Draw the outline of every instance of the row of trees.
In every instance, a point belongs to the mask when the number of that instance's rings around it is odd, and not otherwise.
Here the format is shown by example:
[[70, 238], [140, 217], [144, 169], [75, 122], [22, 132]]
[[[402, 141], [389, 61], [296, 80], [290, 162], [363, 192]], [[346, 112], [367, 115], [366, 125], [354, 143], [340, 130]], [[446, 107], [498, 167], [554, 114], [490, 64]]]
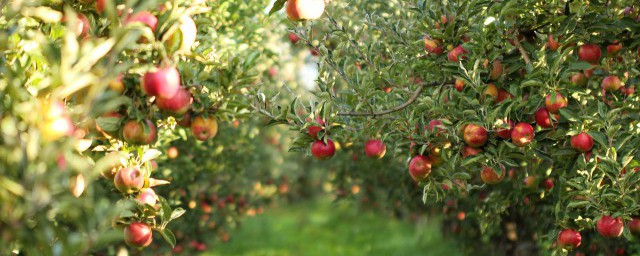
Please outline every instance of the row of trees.
[[[291, 149], [308, 153], [337, 165], [336, 184], [358, 183], [366, 186], [367, 200], [384, 192], [396, 212], [406, 209], [420, 209], [420, 203], [442, 208], [447, 215], [447, 232], [456, 235], [468, 246], [470, 253], [486, 247], [486, 253], [505, 253], [511, 255], [529, 255], [533, 253], [622, 254], [636, 251], [634, 234], [638, 232], [638, 190], [639, 98], [635, 92], [638, 82], [640, 7], [633, 1], [369, 1], [331, 2], [320, 19], [295, 24], [290, 30], [305, 44], [320, 53], [318, 88], [314, 93], [317, 99], [308, 104], [303, 100], [295, 100], [279, 108], [265, 108], [274, 123], [284, 123], [299, 132]], [[350, 145], [350, 156], [333, 156], [338, 145]], [[384, 155], [383, 162], [361, 159], [364, 149], [370, 157]], [[288, 1], [286, 11], [291, 12], [288, 5], [320, 1]]]

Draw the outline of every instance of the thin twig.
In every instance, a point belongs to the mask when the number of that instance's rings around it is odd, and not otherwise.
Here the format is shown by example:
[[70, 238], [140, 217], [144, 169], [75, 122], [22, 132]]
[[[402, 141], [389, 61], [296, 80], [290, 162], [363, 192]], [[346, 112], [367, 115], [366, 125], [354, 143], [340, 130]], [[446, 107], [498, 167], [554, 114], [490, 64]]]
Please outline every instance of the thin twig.
[[518, 39], [516, 34], [516, 36], [514, 40], [514, 44], [516, 47], [520, 52], [525, 62], [529, 69], [532, 69], [531, 62], [531, 61], [528, 54], [524, 48], [523, 48]]
[[373, 112], [339, 112], [338, 115], [345, 116], [379, 116], [388, 114], [399, 111], [407, 107], [416, 101], [418, 97], [424, 89], [424, 88], [428, 86], [433, 86], [442, 85], [445, 83], [434, 82], [436, 83], [421, 83], [417, 89], [415, 90], [410, 98], [402, 104], [391, 109], [383, 110], [385, 111]]

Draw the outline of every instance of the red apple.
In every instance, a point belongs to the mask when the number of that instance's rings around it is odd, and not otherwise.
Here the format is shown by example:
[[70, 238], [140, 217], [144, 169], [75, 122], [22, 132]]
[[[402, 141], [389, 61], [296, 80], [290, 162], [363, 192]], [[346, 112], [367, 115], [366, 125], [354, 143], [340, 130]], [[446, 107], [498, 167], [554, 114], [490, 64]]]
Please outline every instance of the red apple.
[[588, 62], [595, 65], [598, 64], [601, 58], [601, 50], [599, 46], [594, 44], [585, 44], [579, 47], [578, 56], [580, 60]]
[[640, 234], [640, 218], [634, 217], [627, 225], [631, 233], [631, 234], [636, 235]]
[[324, 128], [322, 126], [318, 126], [314, 125], [315, 126], [309, 126], [307, 131], [309, 135], [313, 138], [317, 140], [319, 139], [318, 137], [318, 133], [322, 131]]
[[[437, 119], [432, 119], [434, 120], [430, 120], [428, 124], [428, 130], [430, 133], [434, 133], [437, 135], [443, 134], [445, 131], [444, 127], [443, 122]], [[436, 130], [437, 128], [437, 132]]]
[[494, 80], [497, 80], [502, 76], [503, 72], [503, 68], [502, 64], [500, 60], [494, 60], [492, 64], [493, 66], [493, 67], [490, 73], [490, 77]]
[[511, 138], [512, 127], [513, 128], [514, 127], [514, 123], [512, 121], [508, 120], [499, 119], [497, 122], [498, 127], [497, 132], [496, 132], [499, 137], [503, 139], [507, 139]]
[[614, 91], [619, 90], [622, 85], [621, 80], [616, 76], [608, 76], [604, 78], [601, 84], [602, 88], [607, 91]]
[[620, 89], [621, 93], [627, 96], [632, 96], [635, 90], [635, 87], [632, 85], [628, 86], [630, 87], [626, 87], [622, 86]]
[[557, 114], [552, 114], [555, 119], [555, 121], [554, 122], [551, 118], [551, 114], [546, 108], [542, 107], [536, 111], [534, 115], [536, 123], [541, 127], [544, 128], [553, 128], [556, 126], [559, 119], [559, 115]]
[[557, 92], [553, 92], [546, 95], [545, 104], [547, 110], [552, 113], [557, 113], [560, 109], [565, 107], [569, 104], [567, 100], [561, 93]]
[[583, 72], [585, 76], [585, 77], [590, 78], [593, 76], [595, 69], [596, 68], [591, 68], [589, 69], [585, 69]]
[[615, 238], [621, 236], [624, 228], [624, 225], [620, 217], [613, 218], [608, 215], [604, 215], [601, 219], [597, 221], [596, 227], [600, 235], [606, 238]]
[[499, 174], [492, 168], [487, 166], [485, 166], [481, 172], [481, 178], [484, 183], [492, 185], [492, 184], [496, 184], [502, 181], [505, 175], [505, 171], [502, 171], [501, 175], [497, 175]]
[[335, 152], [336, 149], [335, 144], [332, 140], [328, 139], [327, 138], [327, 142], [325, 145], [324, 141], [320, 140], [313, 142], [311, 148], [311, 152], [314, 157], [319, 160], [325, 160], [330, 158], [334, 156]]
[[102, 13], [106, 7], [106, 4], [108, 4], [110, 0], [96, 0], [95, 5], [96, 12], [99, 14], [103, 14]]
[[146, 188], [139, 191], [141, 192], [136, 196], [136, 198], [142, 205], [147, 204], [151, 206], [155, 206], [157, 202], [157, 196], [154, 190], [150, 188]]
[[534, 129], [530, 124], [521, 122], [515, 125], [512, 131], [511, 137], [513, 144], [514, 144], [520, 147], [523, 147], [529, 144], [530, 144], [534, 137]]
[[430, 37], [426, 36], [424, 38], [424, 43], [426, 51], [431, 54], [438, 55], [442, 54], [444, 50], [444, 49], [441, 44], [442, 44], [442, 41], [437, 39], [431, 39]]
[[383, 157], [385, 155], [386, 151], [386, 146], [381, 140], [374, 139], [367, 141], [365, 144], [365, 154], [370, 158], [379, 159]]
[[581, 244], [582, 239], [581, 235], [578, 231], [571, 229], [563, 229], [559, 234], [557, 240], [559, 247], [566, 249], [574, 249], [580, 246]]
[[496, 98], [496, 102], [499, 103], [507, 99], [512, 99], [515, 97], [511, 93], [501, 88], [499, 89], [498, 90], [498, 94]]
[[456, 79], [454, 85], [455, 89], [460, 92], [462, 92], [464, 87], [464, 81], [460, 79]]
[[323, 14], [325, 7], [325, 0], [288, 0], [286, 4], [286, 12], [288, 16], [291, 21], [309, 20], [318, 19]]
[[463, 54], [467, 52], [464, 48], [460, 45], [451, 50], [447, 55], [448, 60], [454, 62], [459, 62], [457, 61], [462, 60], [466, 59], [464, 55]]
[[571, 137], [570, 142], [571, 146], [575, 149], [581, 152], [587, 152], [591, 150], [593, 148], [594, 144], [593, 138], [588, 134], [584, 132], [581, 132], [581, 133]]
[[172, 146], [167, 149], [167, 157], [171, 159], [174, 159], [178, 157], [179, 152], [177, 148], [173, 146]]
[[553, 189], [555, 185], [554, 184], [553, 179], [549, 178], [548, 178], [543, 181], [543, 185], [545, 188], [545, 189], [549, 190]]
[[155, 70], [147, 72], [142, 78], [142, 82], [143, 88], [147, 95], [151, 96], [155, 96], [164, 98], [169, 99], [173, 98], [178, 92], [180, 88], [180, 75], [178, 71], [175, 67], [157, 67]]
[[139, 169], [135, 167], [129, 167], [125, 168], [119, 169], [114, 178], [114, 183], [117, 190], [121, 192], [126, 194], [130, 194], [138, 191], [142, 189], [144, 185], [145, 181], [145, 177]]
[[177, 120], [176, 121], [176, 122], [179, 126], [184, 127], [186, 128], [191, 126], [191, 120], [192, 122], [191, 114], [188, 112], [184, 114], [181, 119]]
[[572, 83], [579, 86], [583, 86], [587, 84], [588, 78], [582, 73], [577, 73], [573, 75], [570, 80], [571, 80]]
[[427, 178], [431, 172], [432, 166], [432, 164], [429, 159], [425, 156], [421, 155], [416, 155], [418, 156], [413, 157], [410, 162], [409, 165], [409, 172], [411, 177], [417, 182], [423, 181], [427, 179]]
[[549, 34], [548, 39], [548, 44], [547, 44], [550, 50], [555, 51], [560, 47], [560, 45], [555, 39], [554, 41], [553, 35]]
[[128, 16], [125, 20], [124, 23], [126, 25], [136, 22], [140, 22], [147, 26], [153, 31], [155, 32], [158, 23], [158, 19], [152, 14], [151, 13], [146, 11], [142, 11]]
[[173, 116], [182, 116], [190, 109], [193, 99], [190, 92], [186, 89], [181, 87], [175, 95], [171, 98], [157, 97], [156, 104], [160, 109], [165, 111]]
[[607, 54], [610, 55], [614, 55], [618, 53], [622, 50], [622, 43], [617, 40], [616, 40], [607, 46]]
[[148, 145], [156, 141], [157, 135], [157, 129], [155, 123], [147, 119], [143, 120], [145, 121], [139, 122], [141, 121], [131, 120], [126, 122], [123, 127], [123, 137], [126, 142], [130, 144], [137, 145]]
[[472, 146], [465, 146], [467, 145], [463, 146], [462, 154], [463, 158], [465, 158], [471, 156], [475, 156], [483, 152], [483, 150], [478, 148], [470, 147]]
[[474, 124], [469, 124], [464, 128], [464, 132], [463, 137], [466, 144], [472, 147], [477, 148], [482, 146], [486, 143], [488, 139], [488, 135], [487, 131], [484, 127]]
[[295, 45], [300, 39], [295, 33], [290, 33], [289, 32], [288, 37], [291, 43]]
[[133, 222], [126, 227], [124, 231], [124, 239], [126, 244], [133, 247], [146, 247], [151, 244], [152, 240], [152, 230], [150, 226], [146, 224], [138, 222]]
[[529, 189], [537, 189], [538, 185], [539, 185], [539, 181], [537, 177], [538, 176], [532, 175], [530, 176], [525, 177], [524, 182], [524, 186]]
[[217, 135], [218, 127], [217, 121], [211, 117], [198, 116], [193, 118], [191, 124], [191, 130], [197, 140], [204, 141], [214, 138]]
[[494, 102], [498, 102], [499, 92], [498, 88], [493, 83], [489, 83], [491, 84], [488, 84], [483, 93], [483, 99], [487, 99], [487, 100], [491, 99]]

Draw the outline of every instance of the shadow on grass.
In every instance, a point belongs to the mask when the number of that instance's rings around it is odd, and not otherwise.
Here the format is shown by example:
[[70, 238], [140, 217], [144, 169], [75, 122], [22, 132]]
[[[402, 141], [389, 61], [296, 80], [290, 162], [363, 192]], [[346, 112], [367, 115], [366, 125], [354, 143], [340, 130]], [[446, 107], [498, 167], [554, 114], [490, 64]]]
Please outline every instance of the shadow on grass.
[[361, 212], [346, 203], [332, 203], [326, 199], [317, 201], [277, 208], [259, 216], [248, 218], [238, 230], [231, 234], [231, 240], [225, 244], [217, 244], [207, 255], [283, 256], [350, 255], [441, 255], [451, 256], [461, 255], [453, 243], [444, 240], [439, 230], [438, 219], [425, 219], [418, 223], [412, 223], [401, 221], [371, 212]]

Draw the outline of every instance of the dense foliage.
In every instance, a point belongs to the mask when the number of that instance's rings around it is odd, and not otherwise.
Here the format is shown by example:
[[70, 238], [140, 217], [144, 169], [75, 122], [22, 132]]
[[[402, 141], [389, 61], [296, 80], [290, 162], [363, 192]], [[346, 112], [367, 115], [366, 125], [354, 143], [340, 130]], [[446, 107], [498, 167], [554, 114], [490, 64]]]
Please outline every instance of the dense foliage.
[[[299, 132], [292, 150], [309, 152], [318, 159], [327, 159], [337, 166], [336, 184], [355, 182], [374, 187], [367, 200], [385, 190], [391, 201], [405, 202], [409, 193], [401, 192], [414, 181], [423, 190], [423, 196], [413, 195], [411, 200], [442, 208], [451, 216], [448, 229], [468, 245], [469, 253], [482, 247], [493, 253], [521, 254], [563, 252], [578, 247], [577, 251], [608, 254], [634, 252], [639, 211], [637, 183], [639, 133], [639, 99], [635, 91], [639, 80], [640, 38], [639, 6], [633, 1], [353, 1], [328, 3], [323, 18], [291, 24], [291, 29], [303, 44], [313, 47], [320, 55], [318, 87], [313, 101], [297, 100], [279, 109], [267, 108], [275, 124], [286, 123]], [[346, 157], [332, 149], [337, 145], [352, 145]], [[415, 208], [414, 203], [394, 204], [396, 209]], [[349, 154], [354, 154], [354, 163], [348, 163]], [[363, 151], [374, 158], [365, 158]]]

